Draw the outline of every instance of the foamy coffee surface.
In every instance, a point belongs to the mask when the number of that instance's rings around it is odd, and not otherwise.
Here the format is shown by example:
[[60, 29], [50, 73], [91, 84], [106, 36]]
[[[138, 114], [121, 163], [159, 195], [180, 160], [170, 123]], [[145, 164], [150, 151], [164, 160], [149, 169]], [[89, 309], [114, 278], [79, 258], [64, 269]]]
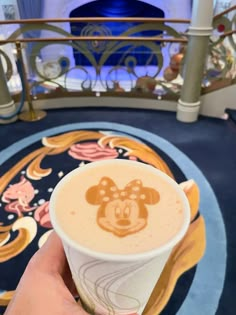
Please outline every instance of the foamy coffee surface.
[[140, 253], [157, 248], [165, 244], [175, 236], [181, 228], [184, 218], [183, 202], [173, 186], [165, 179], [155, 173], [153, 167], [142, 168], [138, 162], [130, 162], [129, 165], [115, 161], [114, 163], [105, 164], [97, 164], [96, 168], [83, 166], [78, 173], [74, 172], [72, 177], [71, 174], [62, 181], [60, 187], [56, 188], [54, 199], [54, 205], [57, 223], [66, 234], [70, 238], [80, 245], [98, 252], [116, 254], [129, 254]]

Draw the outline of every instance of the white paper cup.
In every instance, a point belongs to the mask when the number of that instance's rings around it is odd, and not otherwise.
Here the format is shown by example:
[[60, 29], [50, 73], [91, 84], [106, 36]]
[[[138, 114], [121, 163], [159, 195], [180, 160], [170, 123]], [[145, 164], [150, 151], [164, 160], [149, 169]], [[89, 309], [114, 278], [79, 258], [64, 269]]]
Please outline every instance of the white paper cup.
[[[50, 201], [50, 215], [52, 224], [57, 234], [61, 238], [74, 281], [84, 308], [92, 314], [100, 314], [104, 315], [119, 314], [129, 315], [142, 313], [167, 261], [173, 248], [178, 244], [185, 234], [189, 226], [190, 220], [190, 210], [189, 203], [185, 194], [176, 182], [164, 173], [151, 166], [138, 162], [126, 160], [105, 160], [107, 161], [94, 162], [80, 168], [74, 170], [65, 176], [57, 185], [52, 194]], [[175, 189], [183, 203], [184, 220], [182, 225], [177, 234], [165, 244], [153, 250], [141, 253], [120, 255], [114, 254], [100, 253], [84, 247], [80, 245], [69, 237], [60, 226], [55, 213], [55, 201], [58, 195], [63, 193], [63, 185], [75, 175], [77, 176], [88, 169], [95, 168], [100, 165], [111, 164], [124, 164], [129, 165], [135, 163], [140, 167], [149, 171], [164, 179]]]

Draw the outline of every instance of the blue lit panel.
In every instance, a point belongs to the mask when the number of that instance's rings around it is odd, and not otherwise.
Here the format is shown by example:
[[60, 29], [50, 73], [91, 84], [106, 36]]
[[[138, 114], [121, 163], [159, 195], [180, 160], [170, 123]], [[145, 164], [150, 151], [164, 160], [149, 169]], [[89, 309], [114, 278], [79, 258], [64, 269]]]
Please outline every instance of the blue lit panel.
[[[109, 0], [97, 0], [76, 8], [71, 12], [70, 17], [159, 17], [164, 18], [164, 12], [160, 9], [144, 2], [135, 0], [117, 0], [113, 1]], [[71, 23], [71, 33], [76, 36], [85, 35], [120, 35], [125, 33], [129, 29], [138, 25], [139, 23], [104, 22], [98, 25], [96, 29], [84, 23]], [[130, 56], [134, 56], [137, 60], [139, 65], [145, 65], [150, 56], [151, 53], [149, 49], [143, 46], [139, 46], [129, 53]], [[101, 56], [106, 50], [107, 44], [99, 42], [97, 43], [88, 43], [88, 47], [92, 50], [97, 63]], [[120, 59], [124, 52], [128, 50], [131, 46], [126, 46], [119, 50], [107, 59], [105, 65], [116, 65]], [[74, 50], [75, 63], [78, 65], [90, 65], [88, 59]], [[161, 31], [150, 31], [136, 32], [131, 36], [157, 36], [161, 34]], [[154, 57], [153, 60], [157, 60]]]

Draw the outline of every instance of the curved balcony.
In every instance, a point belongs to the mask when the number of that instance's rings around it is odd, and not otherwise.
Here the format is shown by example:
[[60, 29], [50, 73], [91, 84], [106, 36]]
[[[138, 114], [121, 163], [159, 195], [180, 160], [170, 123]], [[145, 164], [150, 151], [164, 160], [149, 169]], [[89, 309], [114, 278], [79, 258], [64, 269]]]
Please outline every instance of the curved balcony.
[[[49, 108], [71, 106], [102, 106], [135, 107], [171, 110], [175, 111], [181, 91], [185, 83], [183, 79], [186, 63], [186, 52], [188, 45], [188, 36], [189, 20], [154, 18], [91, 18], [45, 19], [1, 21], [0, 25], [13, 24], [20, 26], [7, 38], [0, 40], [0, 53], [2, 57], [3, 68], [8, 82], [8, 87], [15, 102], [19, 101], [21, 93], [21, 83], [14, 61], [19, 60], [22, 64], [25, 83], [27, 87], [26, 96], [26, 101], [34, 104], [35, 108]], [[235, 43], [235, 37], [236, 5], [214, 17], [213, 26], [214, 30], [209, 42], [209, 53], [206, 61], [204, 74], [202, 78], [201, 97], [204, 102], [200, 112], [206, 115], [220, 117], [224, 114], [226, 102], [222, 102], [221, 89], [224, 89], [224, 98], [227, 97], [229, 108], [233, 102], [233, 86], [236, 82]], [[112, 35], [108, 28], [104, 26], [104, 22], [109, 23], [132, 23], [131, 27], [119, 35]], [[77, 37], [53, 24], [67, 22], [83, 25]], [[66, 55], [60, 55], [60, 46], [64, 46], [83, 57], [86, 63], [77, 64]], [[171, 26], [184, 23], [187, 32], [178, 32]], [[48, 37], [29, 37], [30, 32], [37, 30]], [[136, 55], [144, 55], [141, 63]], [[193, 53], [191, 63], [197, 57]], [[112, 57], [113, 63], [106, 63]], [[57, 53], [51, 55], [52, 50]], [[121, 101], [125, 97], [125, 102]], [[144, 34], [153, 34], [148, 36]]]

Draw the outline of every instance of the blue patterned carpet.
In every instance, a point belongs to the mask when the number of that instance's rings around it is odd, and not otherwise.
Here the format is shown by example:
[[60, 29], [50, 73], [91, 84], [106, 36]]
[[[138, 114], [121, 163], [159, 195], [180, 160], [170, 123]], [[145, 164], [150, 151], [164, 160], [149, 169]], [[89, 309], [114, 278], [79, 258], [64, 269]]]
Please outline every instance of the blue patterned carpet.
[[[161, 313], [163, 315], [233, 315], [236, 311], [236, 301], [234, 297], [236, 290], [236, 236], [235, 232], [236, 216], [235, 180], [236, 176], [236, 124], [231, 117], [226, 121], [201, 117], [196, 124], [184, 124], [177, 121], [174, 113], [146, 110], [138, 110], [97, 108], [95, 109], [73, 109], [48, 111], [47, 117], [42, 121], [31, 123], [19, 122], [9, 125], [0, 126], [0, 202], [0, 315], [4, 312], [7, 301], [7, 292], [14, 291], [25, 267], [30, 258], [38, 248], [41, 237], [51, 229], [46, 207], [51, 191], [59, 179], [65, 174], [82, 163], [91, 162], [91, 157], [86, 156], [85, 151], [71, 154], [77, 143], [85, 145], [88, 141], [96, 143], [97, 139], [104, 136], [125, 137], [139, 146], [144, 145], [157, 154], [166, 163], [178, 183], [194, 178], [200, 190], [201, 198], [198, 216], [201, 215], [204, 219], [206, 230], [206, 249], [203, 258], [179, 278], [170, 298]], [[24, 247], [20, 241], [16, 247], [14, 242], [18, 242], [20, 233], [4, 229], [20, 219], [22, 223], [25, 218], [30, 222], [32, 241]], [[8, 187], [16, 184], [25, 186], [30, 191], [27, 204], [20, 204], [20, 199], [6, 192]], [[127, 148], [116, 146], [117, 158], [124, 158]], [[56, 148], [59, 144], [64, 147], [61, 151]], [[85, 132], [85, 139], [81, 135], [81, 131]], [[143, 162], [147, 157], [144, 153]], [[143, 159], [132, 156], [137, 160]], [[44, 146], [49, 143], [51, 147]], [[37, 160], [33, 165], [29, 164]]]

